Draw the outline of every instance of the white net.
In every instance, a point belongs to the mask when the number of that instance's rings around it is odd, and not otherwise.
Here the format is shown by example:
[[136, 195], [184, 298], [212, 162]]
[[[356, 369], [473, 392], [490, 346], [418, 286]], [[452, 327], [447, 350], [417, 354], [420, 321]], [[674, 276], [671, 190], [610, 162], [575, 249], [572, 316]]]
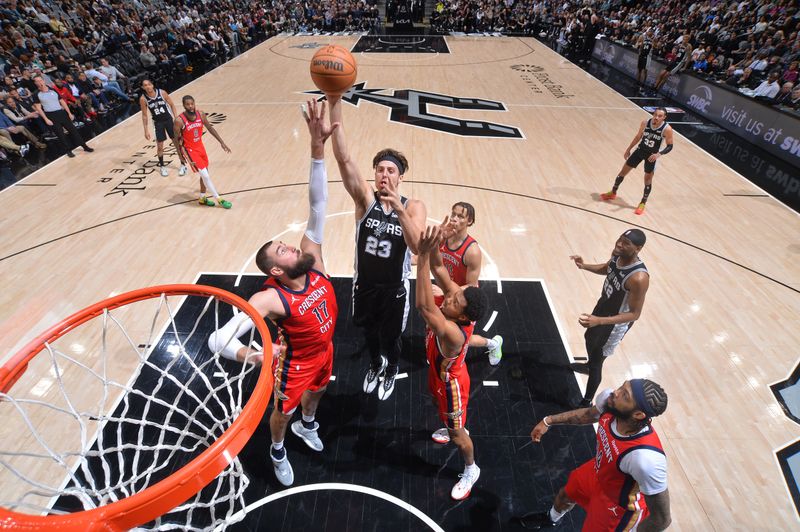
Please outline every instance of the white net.
[[[51, 515], [98, 508], [140, 492], [174, 473], [213, 444], [237, 419], [258, 379], [261, 367], [231, 362], [208, 350], [206, 343], [209, 331], [215, 330], [231, 316], [231, 306], [210, 296], [162, 296], [109, 310], [58, 338], [30, 361], [24, 375], [6, 392], [0, 395], [0, 506], [19, 513]], [[229, 466], [196, 496], [140, 528], [146, 530], [206, 530], [232, 523], [232, 516], [244, 506], [243, 494], [249, 482], [237, 457], [226, 455]], [[258, 340], [255, 328], [250, 334], [250, 344]]]

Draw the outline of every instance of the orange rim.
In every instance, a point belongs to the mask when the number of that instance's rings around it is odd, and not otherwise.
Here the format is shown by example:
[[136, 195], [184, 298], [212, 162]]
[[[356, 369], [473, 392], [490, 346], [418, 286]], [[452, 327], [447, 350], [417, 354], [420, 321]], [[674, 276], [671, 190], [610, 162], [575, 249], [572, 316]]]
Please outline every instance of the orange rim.
[[[37, 516], [14, 512], [0, 507], [0, 527], [18, 530], [37, 530], [57, 528], [63, 531], [101, 530], [106, 531], [126, 530], [150, 521], [164, 514], [192, 497], [219, 475], [239, 453], [255, 431], [269, 402], [272, 389], [272, 373], [269, 363], [263, 363], [256, 385], [247, 403], [235, 421], [209, 448], [169, 477], [125, 499], [94, 509], [63, 515]], [[182, 295], [213, 296], [240, 309], [252, 319], [266, 346], [271, 342], [271, 336], [262, 316], [244, 299], [224, 290], [212, 286], [184, 284], [172, 284], [144, 288], [121, 294], [97, 303], [66, 318], [31, 341], [0, 368], [0, 391], [7, 392], [26, 370], [29, 361], [45, 348], [45, 343], [54, 341], [76, 327], [102, 314], [105, 308], [111, 310], [128, 304], [165, 295]]]

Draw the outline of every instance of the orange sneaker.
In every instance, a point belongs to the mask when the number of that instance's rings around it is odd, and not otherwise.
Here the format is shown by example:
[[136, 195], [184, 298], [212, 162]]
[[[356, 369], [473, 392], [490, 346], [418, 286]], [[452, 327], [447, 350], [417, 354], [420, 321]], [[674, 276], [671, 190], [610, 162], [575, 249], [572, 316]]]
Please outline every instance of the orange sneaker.
[[634, 214], [638, 215], [642, 215], [644, 213], [645, 209], [645, 203], [640, 203], [637, 208], [634, 212]]
[[602, 200], [606, 201], [616, 199], [617, 195], [613, 192], [605, 192], [607, 193], [602, 193], [600, 196]]

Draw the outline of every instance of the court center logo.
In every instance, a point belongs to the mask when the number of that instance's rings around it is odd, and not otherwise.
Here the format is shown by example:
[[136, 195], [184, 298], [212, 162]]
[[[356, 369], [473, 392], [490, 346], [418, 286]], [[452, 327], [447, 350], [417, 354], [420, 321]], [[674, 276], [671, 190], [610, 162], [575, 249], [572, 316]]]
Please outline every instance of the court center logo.
[[700, 85], [689, 97], [687, 104], [690, 107], [704, 113], [708, 113], [708, 108], [711, 104], [713, 98], [711, 89], [705, 85]]
[[[435, 114], [427, 108], [430, 104], [453, 109], [481, 111], [507, 111], [505, 105], [501, 102], [477, 98], [458, 97], [409, 89], [393, 90], [392, 95], [378, 94], [389, 89], [365, 88], [366, 82], [362, 82], [353, 86], [349, 91], [342, 95], [342, 100], [357, 107], [362, 100], [390, 108], [390, 121], [465, 137], [482, 137], [516, 139], [525, 138], [521, 130], [515, 127], [486, 121], [462, 119]], [[306, 91], [306, 93], [322, 95], [322, 91]]]
[[308, 49], [315, 49], [324, 46], [324, 44], [322, 43], [318, 43], [314, 41], [315, 42], [310, 42], [297, 45], [289, 46], [289, 48]]

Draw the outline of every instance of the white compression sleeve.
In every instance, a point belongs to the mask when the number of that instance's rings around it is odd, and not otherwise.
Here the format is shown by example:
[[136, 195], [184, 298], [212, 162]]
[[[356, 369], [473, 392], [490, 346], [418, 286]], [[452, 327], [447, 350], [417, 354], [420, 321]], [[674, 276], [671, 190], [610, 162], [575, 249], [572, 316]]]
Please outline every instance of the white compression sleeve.
[[305, 235], [311, 240], [317, 244], [322, 244], [328, 196], [328, 191], [327, 174], [324, 160], [316, 159], [312, 159], [311, 163], [309, 183], [309, 203], [310, 211]]
[[231, 360], [237, 360], [237, 352], [245, 345], [238, 338], [251, 330], [254, 326], [253, 322], [245, 313], [239, 313], [233, 317], [223, 326], [209, 336], [208, 342], [208, 346], [211, 351], [215, 353], [219, 352], [222, 356]]

